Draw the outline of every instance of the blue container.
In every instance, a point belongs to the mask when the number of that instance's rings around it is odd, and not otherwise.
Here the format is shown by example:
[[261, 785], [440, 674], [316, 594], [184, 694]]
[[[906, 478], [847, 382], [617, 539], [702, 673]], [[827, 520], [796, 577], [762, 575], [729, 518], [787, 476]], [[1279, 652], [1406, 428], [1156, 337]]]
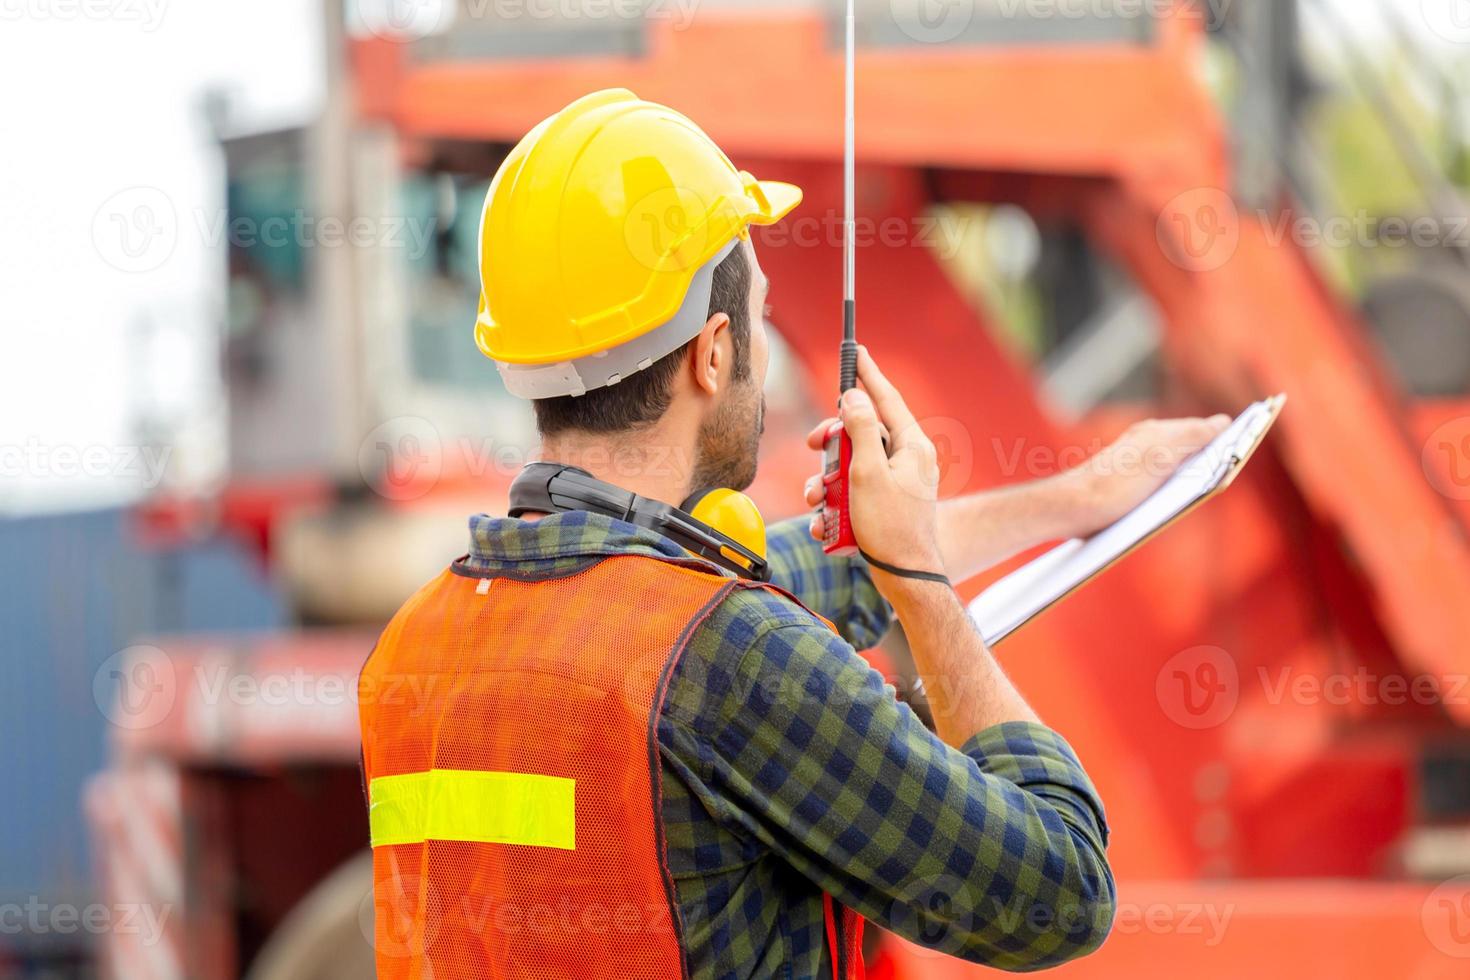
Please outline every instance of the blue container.
[[[104, 767], [108, 726], [94, 698], [93, 676], [106, 658], [145, 637], [180, 632], [279, 628], [288, 622], [287, 604], [267, 580], [256, 558], [235, 542], [219, 539], [158, 551], [144, 549], [132, 538], [126, 511], [110, 510], [0, 521], [0, 788], [0, 903], [84, 904], [96, 899], [80, 799], [83, 780]], [[86, 942], [84, 937], [27, 937], [6, 934], [0, 944], [13, 949], [37, 941], [48, 948]]]

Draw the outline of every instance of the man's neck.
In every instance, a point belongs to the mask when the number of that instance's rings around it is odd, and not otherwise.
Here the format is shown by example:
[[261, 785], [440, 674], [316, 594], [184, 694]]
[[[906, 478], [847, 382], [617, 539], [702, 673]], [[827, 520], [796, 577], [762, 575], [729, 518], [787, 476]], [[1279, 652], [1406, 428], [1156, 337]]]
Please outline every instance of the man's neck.
[[624, 437], [610, 438], [596, 434], [561, 434], [544, 440], [539, 455], [540, 460], [579, 467], [599, 479], [640, 496], [678, 506], [689, 496], [693, 457], [692, 449], [678, 448], [654, 430], [637, 439]]

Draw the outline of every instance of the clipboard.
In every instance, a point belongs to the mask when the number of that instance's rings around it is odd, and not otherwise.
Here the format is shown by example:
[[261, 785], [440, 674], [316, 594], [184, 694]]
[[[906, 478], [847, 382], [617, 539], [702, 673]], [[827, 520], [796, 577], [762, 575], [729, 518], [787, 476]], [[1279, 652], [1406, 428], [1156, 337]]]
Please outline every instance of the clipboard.
[[993, 584], [969, 604], [968, 612], [987, 645], [993, 646], [1194, 509], [1230, 486], [1269, 432], [1285, 405], [1286, 395], [1280, 394], [1247, 407], [1214, 441], [1189, 459], [1153, 494], [1117, 522], [1087, 538], [1066, 541]]

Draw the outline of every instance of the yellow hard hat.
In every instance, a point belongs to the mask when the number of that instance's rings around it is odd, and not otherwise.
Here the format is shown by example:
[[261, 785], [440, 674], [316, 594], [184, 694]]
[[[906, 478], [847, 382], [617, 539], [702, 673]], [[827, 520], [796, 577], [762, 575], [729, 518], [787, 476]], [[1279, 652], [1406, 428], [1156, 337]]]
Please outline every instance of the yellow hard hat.
[[531, 399], [576, 394], [614, 383], [684, 345], [705, 324], [712, 268], [747, 235], [750, 224], [774, 224], [801, 201], [801, 189], [786, 183], [760, 181], [738, 169], [698, 126], [681, 114], [621, 89], [608, 89], [582, 97], [533, 128], [504, 160], [488, 190], [480, 230], [481, 297], [475, 335], [480, 351], [498, 363], [512, 393]]

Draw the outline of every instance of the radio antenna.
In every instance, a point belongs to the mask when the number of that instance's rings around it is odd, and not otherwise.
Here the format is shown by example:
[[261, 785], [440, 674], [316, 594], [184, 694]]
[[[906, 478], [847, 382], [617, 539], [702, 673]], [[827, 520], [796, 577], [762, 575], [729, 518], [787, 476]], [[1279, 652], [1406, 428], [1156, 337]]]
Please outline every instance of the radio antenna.
[[844, 269], [843, 336], [840, 349], [840, 391], [844, 392], [856, 386], [858, 351], [855, 330], [855, 106], [855, 0], [847, 0], [845, 32], [845, 94], [844, 173]]
[[[858, 350], [855, 334], [855, 117], [854, 105], [855, 43], [855, 0], [847, 0], [845, 53], [844, 218], [843, 335], [840, 348], [840, 391], [845, 392], [856, 387]], [[850, 519], [848, 478], [853, 452], [852, 440], [841, 423], [837, 422], [828, 428], [823, 445], [823, 500], [821, 507], [823, 553], [834, 555], [857, 555], [861, 553]]]

